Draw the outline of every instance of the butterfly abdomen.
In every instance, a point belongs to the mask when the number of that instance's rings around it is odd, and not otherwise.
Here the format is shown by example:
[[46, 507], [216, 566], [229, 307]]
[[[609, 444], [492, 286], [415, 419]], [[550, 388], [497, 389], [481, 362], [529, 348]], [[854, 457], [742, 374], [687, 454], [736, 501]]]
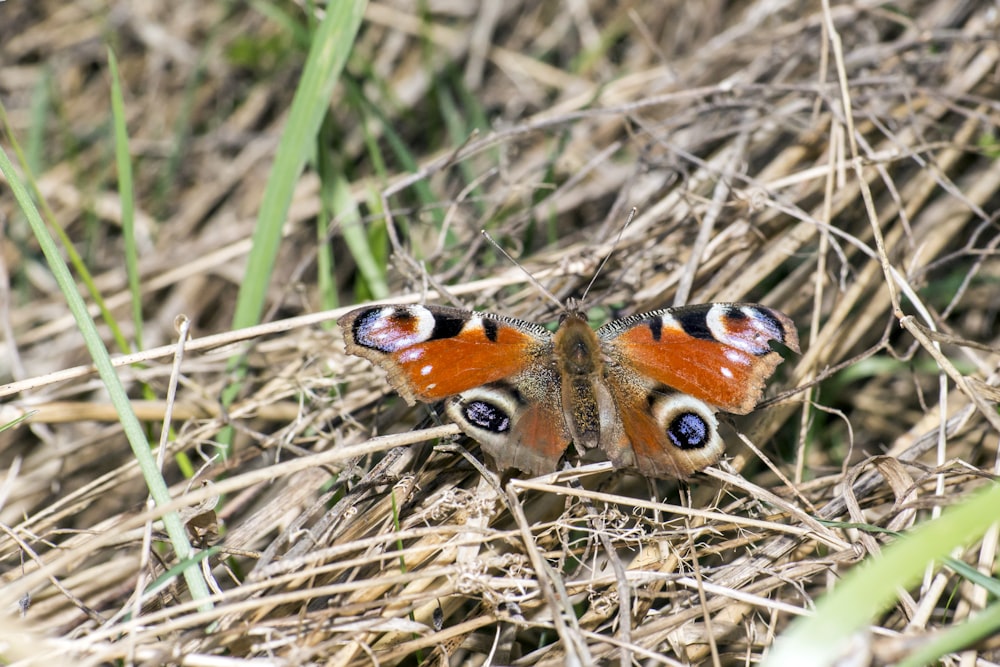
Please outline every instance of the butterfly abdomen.
[[553, 339], [555, 359], [561, 380], [561, 399], [567, 427], [578, 447], [585, 449], [597, 448], [601, 442], [602, 412], [601, 389], [604, 372], [604, 358], [598, 338], [582, 316], [571, 312], [566, 315]]

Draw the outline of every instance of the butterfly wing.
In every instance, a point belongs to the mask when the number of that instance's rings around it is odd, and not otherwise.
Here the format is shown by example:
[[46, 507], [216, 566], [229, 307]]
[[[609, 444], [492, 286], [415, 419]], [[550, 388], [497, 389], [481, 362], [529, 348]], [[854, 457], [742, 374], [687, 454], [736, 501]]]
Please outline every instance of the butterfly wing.
[[671, 477], [683, 479], [717, 461], [723, 453], [725, 445], [718, 431], [718, 423], [713, 409], [702, 401], [629, 373], [605, 380], [615, 403], [617, 420], [602, 426], [601, 447], [616, 467], [635, 469], [645, 476], [658, 478]]
[[558, 377], [552, 367], [538, 364], [507, 380], [471, 389], [448, 402], [446, 412], [465, 433], [480, 443], [484, 451], [494, 459], [499, 469], [513, 468], [534, 474], [548, 473], [555, 471], [562, 455], [571, 442], [560, 400]]
[[552, 333], [540, 326], [519, 320], [444, 307], [380, 305], [356, 309], [339, 320], [348, 352], [365, 358], [385, 369], [392, 385], [410, 404], [448, 399], [446, 411], [465, 433], [480, 443], [502, 468], [512, 467], [533, 473], [552, 472], [570, 441], [563, 416], [557, 372], [552, 365]]
[[432, 402], [521, 373], [551, 346], [551, 334], [545, 329], [531, 323], [458, 309], [432, 306], [377, 305], [353, 310], [338, 320], [344, 336], [347, 352], [363, 357], [385, 369], [394, 388], [412, 405], [415, 401]]
[[646, 476], [685, 478], [720, 459], [724, 449], [713, 407], [743, 415], [752, 410], [762, 395], [764, 384], [782, 358], [769, 347], [772, 340], [798, 351], [798, 338], [792, 322], [784, 314], [755, 304], [704, 304], [643, 314], [609, 323], [597, 331], [608, 362], [604, 382], [615, 404], [614, 415], [603, 415], [601, 446], [616, 466], [634, 468]]
[[756, 304], [704, 304], [651, 312], [611, 322], [597, 331], [612, 364], [628, 369], [725, 411], [740, 414], [749, 413], [761, 398], [765, 382], [783, 358], [769, 346], [773, 340], [798, 352], [798, 338], [793, 322], [780, 312]]

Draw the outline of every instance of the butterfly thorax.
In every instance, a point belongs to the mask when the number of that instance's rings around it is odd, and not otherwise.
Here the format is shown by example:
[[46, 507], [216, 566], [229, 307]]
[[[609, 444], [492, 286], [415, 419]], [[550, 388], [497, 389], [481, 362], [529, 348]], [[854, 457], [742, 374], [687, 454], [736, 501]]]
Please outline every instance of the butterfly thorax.
[[564, 375], [573, 376], [587, 376], [600, 372], [602, 361], [599, 341], [595, 333], [580, 315], [572, 312], [564, 316], [553, 338], [555, 354], [560, 370]]

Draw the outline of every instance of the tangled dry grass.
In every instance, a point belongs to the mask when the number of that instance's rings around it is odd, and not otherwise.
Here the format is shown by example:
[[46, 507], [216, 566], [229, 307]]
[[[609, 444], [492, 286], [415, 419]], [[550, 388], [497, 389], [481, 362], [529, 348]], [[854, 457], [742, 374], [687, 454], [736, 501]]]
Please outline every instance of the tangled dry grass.
[[[80, 664], [589, 664], [748, 664], [758, 662], [779, 633], [854, 564], [893, 538], [862, 526], [903, 531], [966, 496], [997, 472], [998, 227], [994, 215], [1000, 196], [997, 9], [988, 2], [814, 3], [371, 3], [334, 107], [330, 144], [364, 217], [318, 225], [325, 185], [314, 171], [302, 176], [287, 222], [264, 326], [229, 331], [256, 212], [302, 59], [299, 7], [286, 5], [56, 3], [0, 4], [0, 95], [16, 136], [31, 148], [42, 195], [96, 277], [96, 286], [132, 339], [110, 137], [106, 43], [115, 47], [121, 65], [136, 173], [144, 349], [119, 367], [154, 443], [172, 409], [164, 468], [218, 596], [212, 609], [191, 603], [136, 465], [67, 310], [9, 196], [2, 194], [4, 382], [3, 423], [31, 411], [30, 420], [0, 434], [5, 658]], [[405, 407], [370, 366], [346, 355], [332, 323], [345, 309], [323, 310], [317, 247], [333, 248], [335, 289], [345, 304], [365, 295], [342, 233], [358, 223], [393, 250], [387, 276], [396, 301], [450, 302], [544, 322], [553, 308], [478, 236], [483, 225], [560, 298], [579, 296], [607, 253], [612, 254], [589, 298], [611, 316], [687, 302], [756, 301], [781, 309], [799, 322], [804, 354], [787, 358], [771, 387], [769, 405], [727, 427], [730, 457], [686, 484], [637, 478], [596, 463], [539, 479], [498, 480], [475, 459], [477, 448], [425, 407]], [[984, 607], [986, 590], [942, 574], [876, 619], [855, 658], [891, 665], [916, 642]], [[949, 665], [996, 664], [1000, 654], [990, 640], [947, 657]], [[990, 574], [995, 563], [996, 534], [958, 556]], [[178, 375], [172, 374], [176, 317], [194, 325]], [[223, 407], [235, 354], [246, 363], [238, 397]], [[228, 458], [216, 445], [233, 431]], [[631, 206], [638, 215], [616, 242]]]

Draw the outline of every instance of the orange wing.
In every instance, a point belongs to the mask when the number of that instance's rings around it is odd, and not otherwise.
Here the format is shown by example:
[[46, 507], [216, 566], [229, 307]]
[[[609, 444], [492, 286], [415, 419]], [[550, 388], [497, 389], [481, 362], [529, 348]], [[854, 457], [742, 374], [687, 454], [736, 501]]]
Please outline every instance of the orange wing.
[[684, 479], [714, 463], [722, 456], [725, 446], [718, 432], [718, 422], [711, 407], [689, 395], [654, 389], [647, 390], [623, 383], [616, 386], [609, 383], [616, 402], [620, 426], [602, 438], [602, 447], [615, 466], [636, 469], [643, 475], [660, 478], [669, 477]]
[[777, 341], [798, 352], [798, 338], [793, 322], [782, 313], [756, 304], [705, 304], [650, 312], [609, 323], [597, 331], [612, 364], [628, 369], [726, 411], [741, 414], [750, 412], [762, 396], [764, 383], [783, 358], [769, 347], [772, 341]]
[[550, 363], [552, 356], [552, 334], [542, 327], [518, 320], [435, 306], [386, 306], [360, 308], [339, 319], [349, 353], [364, 357], [387, 370], [390, 382], [411, 405], [415, 400], [431, 402], [447, 398], [446, 411], [465, 433], [482, 444], [483, 449], [495, 459], [501, 469], [512, 467], [538, 474], [556, 469], [560, 457], [570, 442], [561, 405], [558, 375]]
[[382, 305], [355, 309], [337, 321], [343, 332], [348, 353], [364, 357], [386, 370], [393, 386], [411, 404], [416, 400], [432, 402], [521, 373], [551, 346], [551, 333], [540, 326], [516, 320], [445, 307]]

